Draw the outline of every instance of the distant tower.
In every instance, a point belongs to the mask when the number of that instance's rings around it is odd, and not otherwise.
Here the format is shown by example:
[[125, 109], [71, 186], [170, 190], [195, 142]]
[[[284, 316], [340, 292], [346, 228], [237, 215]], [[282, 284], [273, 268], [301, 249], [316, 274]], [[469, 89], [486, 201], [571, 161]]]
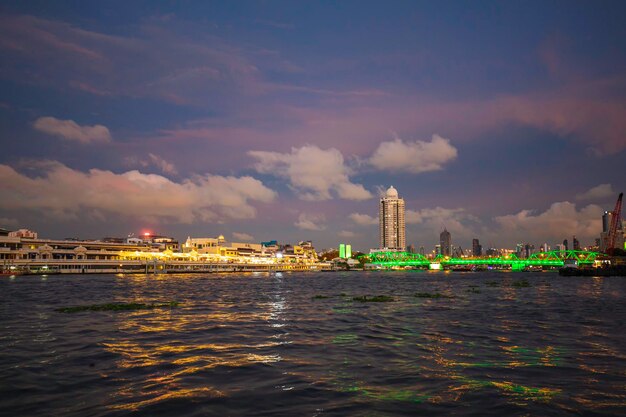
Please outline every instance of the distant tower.
[[578, 251], [580, 250], [580, 244], [576, 236], [573, 236], [572, 244], [573, 250]]
[[384, 248], [403, 251], [406, 245], [405, 240], [405, 203], [403, 199], [398, 197], [398, 192], [392, 185], [386, 192], [384, 197], [380, 198], [379, 211], [379, 226], [380, 248]]
[[472, 242], [472, 254], [475, 258], [476, 257], [482, 256], [482, 247], [479, 242], [479, 239], [473, 239]]
[[441, 254], [444, 256], [450, 256], [451, 254], [451, 235], [444, 226], [444, 230], [440, 235]]
[[569, 250], [568, 244], [568, 240], [566, 239], [564, 239], [563, 242], [564, 249], [565, 251]]

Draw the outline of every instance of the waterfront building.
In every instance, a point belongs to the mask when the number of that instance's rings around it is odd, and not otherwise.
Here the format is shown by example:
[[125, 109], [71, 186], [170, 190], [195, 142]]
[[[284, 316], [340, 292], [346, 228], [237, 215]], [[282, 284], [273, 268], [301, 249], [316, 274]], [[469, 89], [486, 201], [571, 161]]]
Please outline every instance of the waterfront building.
[[472, 256], [477, 257], [483, 256], [482, 255], [482, 247], [479, 242], [479, 239], [476, 239], [476, 238], [472, 240]]
[[580, 243], [574, 234], [572, 241], [572, 246], [573, 250], [577, 251], [581, 250]]
[[565, 249], [565, 251], [569, 250], [568, 241], [569, 240], [565, 239], [563, 241], [563, 245]]
[[450, 256], [451, 254], [451, 236], [450, 231], [449, 233], [445, 227], [444, 226], [444, 230], [440, 235], [440, 240], [441, 254], [444, 256]]
[[384, 197], [380, 198], [379, 209], [379, 228], [380, 248], [402, 251], [406, 248], [405, 231], [405, 203], [403, 199], [399, 198], [397, 190], [392, 185], [386, 192]]
[[425, 250], [424, 246], [420, 246], [419, 250], [419, 254], [423, 256], [425, 255]]
[[43, 273], [55, 272], [72, 273], [106, 273], [162, 271], [167, 272], [213, 271], [266, 269], [274, 265], [287, 269], [315, 269], [319, 267], [317, 255], [310, 241], [302, 245], [285, 245], [283, 251], [266, 251], [262, 244], [248, 243], [227, 243], [223, 237], [213, 238], [188, 238], [183, 246], [183, 252], [174, 251], [161, 243], [143, 240], [139, 243], [117, 242], [118, 239], [96, 240], [67, 239], [63, 240], [5, 236], [0, 236], [0, 271], [36, 272]]
[[25, 238], [31, 239], [35, 239], [39, 238], [37, 233], [27, 229], [18, 229], [20, 230], [8, 232], [8, 236], [10, 237]]

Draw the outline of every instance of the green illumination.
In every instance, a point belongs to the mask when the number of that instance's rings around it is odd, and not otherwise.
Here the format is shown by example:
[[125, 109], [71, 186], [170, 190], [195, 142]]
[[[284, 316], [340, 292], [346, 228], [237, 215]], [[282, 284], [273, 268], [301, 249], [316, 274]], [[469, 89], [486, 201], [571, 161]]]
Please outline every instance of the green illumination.
[[454, 258], [444, 257], [440, 255], [431, 260], [420, 254], [404, 252], [376, 252], [368, 255], [371, 264], [387, 267], [424, 267], [432, 269], [436, 269], [437, 263], [442, 267], [446, 266], [465, 265], [510, 266], [513, 271], [519, 271], [528, 266], [551, 267], [559, 267], [563, 266], [565, 260], [576, 260], [579, 265], [589, 265], [593, 264], [599, 254], [598, 252], [569, 250], [567, 251], [555, 251], [532, 254], [528, 259], [520, 259], [513, 255], [495, 258]]
[[346, 246], [345, 253], [345, 257], [347, 258], [351, 258], [352, 255], [351, 246], [352, 245], [348, 244]]
[[339, 246], [339, 257], [342, 258], [346, 258], [346, 245], [342, 243]]

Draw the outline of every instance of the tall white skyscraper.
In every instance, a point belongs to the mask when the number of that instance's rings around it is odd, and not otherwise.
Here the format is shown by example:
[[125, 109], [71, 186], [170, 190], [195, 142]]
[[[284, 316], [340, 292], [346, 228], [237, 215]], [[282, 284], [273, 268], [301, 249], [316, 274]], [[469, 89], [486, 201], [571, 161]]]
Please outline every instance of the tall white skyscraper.
[[380, 247], [382, 249], [405, 250], [406, 245], [405, 234], [405, 204], [403, 199], [398, 197], [398, 192], [392, 185], [386, 192], [385, 196], [380, 199], [379, 212], [379, 225]]

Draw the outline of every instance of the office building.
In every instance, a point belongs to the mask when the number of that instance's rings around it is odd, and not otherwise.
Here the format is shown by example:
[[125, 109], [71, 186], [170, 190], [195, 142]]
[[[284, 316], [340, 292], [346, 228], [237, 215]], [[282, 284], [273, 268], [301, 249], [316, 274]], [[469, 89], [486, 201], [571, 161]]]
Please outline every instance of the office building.
[[477, 257], [482, 256], [482, 245], [480, 245], [479, 240], [480, 239], [473, 239], [472, 242], [472, 256]]
[[444, 256], [450, 256], [451, 254], [451, 235], [444, 226], [444, 230], [440, 235], [440, 240], [441, 254]]

